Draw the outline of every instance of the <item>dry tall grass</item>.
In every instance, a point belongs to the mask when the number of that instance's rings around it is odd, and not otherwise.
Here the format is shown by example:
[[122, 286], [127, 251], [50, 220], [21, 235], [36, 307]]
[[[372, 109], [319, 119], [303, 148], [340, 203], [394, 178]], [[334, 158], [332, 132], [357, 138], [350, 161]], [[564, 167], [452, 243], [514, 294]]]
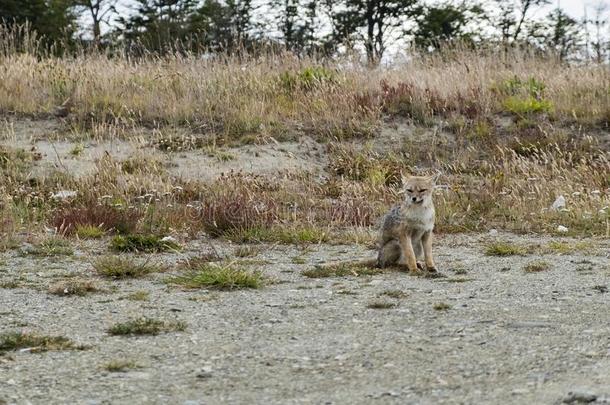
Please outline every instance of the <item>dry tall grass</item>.
[[[598, 133], [607, 133], [610, 120], [610, 70], [601, 66], [573, 66], [526, 54], [482, 54], [465, 50], [418, 58], [405, 65], [371, 71], [345, 61], [334, 62], [298, 59], [286, 54], [252, 58], [219, 57], [208, 59], [179, 56], [137, 59], [93, 54], [67, 58], [37, 57], [8, 46], [0, 47], [0, 113], [20, 116], [59, 115], [74, 131], [87, 131], [95, 137], [141, 136], [144, 128], [180, 127], [195, 138], [188, 138], [188, 148], [197, 148], [209, 141], [265, 142], [271, 137], [281, 140], [309, 134], [324, 142], [375, 136], [393, 120], [408, 120], [416, 125], [452, 133], [456, 144], [437, 146], [427, 141], [397, 145], [390, 154], [337, 143], [329, 147], [328, 177], [322, 181], [306, 175], [287, 177], [277, 182], [237, 175], [208, 184], [173, 179], [162, 167], [141, 156], [123, 164], [108, 157], [99, 161], [96, 174], [76, 179], [65, 173], [34, 182], [28, 174], [35, 156], [28, 152], [0, 148], [0, 215], [5, 241], [21, 227], [44, 223], [66, 228], [80, 223], [115, 228], [123, 221], [117, 213], [129, 212], [129, 230], [147, 233], [185, 231], [193, 235], [203, 230], [215, 236], [238, 231], [261, 236], [261, 229], [325, 227], [331, 229], [373, 225], [391, 203], [397, 201], [400, 175], [422, 166], [443, 171], [447, 189], [438, 191], [439, 231], [481, 231], [495, 226], [517, 231], [553, 232], [562, 224], [578, 235], [608, 235], [610, 216], [610, 165], [607, 152], [593, 140]], [[78, 191], [77, 197], [70, 201], [70, 210], [49, 196], [61, 186]], [[559, 193], [568, 197], [568, 206], [560, 212], [548, 208]], [[171, 143], [166, 139], [158, 147], [164, 151]], [[317, 239], [304, 234], [296, 238]]]

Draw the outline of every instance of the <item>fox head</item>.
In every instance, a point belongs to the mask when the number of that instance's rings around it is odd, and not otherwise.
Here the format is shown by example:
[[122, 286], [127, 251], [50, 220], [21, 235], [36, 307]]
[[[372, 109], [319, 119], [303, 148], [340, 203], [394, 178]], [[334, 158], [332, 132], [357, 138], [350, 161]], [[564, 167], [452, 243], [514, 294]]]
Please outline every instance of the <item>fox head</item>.
[[403, 189], [406, 205], [427, 205], [431, 202], [433, 189], [434, 189], [438, 175], [434, 176], [419, 176], [403, 177]]

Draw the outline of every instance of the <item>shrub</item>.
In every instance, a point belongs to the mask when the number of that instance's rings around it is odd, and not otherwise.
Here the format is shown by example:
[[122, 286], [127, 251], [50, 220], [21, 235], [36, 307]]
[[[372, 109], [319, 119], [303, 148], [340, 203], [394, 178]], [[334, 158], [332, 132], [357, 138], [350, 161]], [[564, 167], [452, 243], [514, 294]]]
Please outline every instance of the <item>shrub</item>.
[[157, 235], [116, 235], [111, 241], [111, 248], [116, 251], [123, 252], [161, 252], [171, 250], [181, 250], [181, 246], [177, 243], [173, 241]]
[[109, 205], [101, 204], [92, 204], [82, 207], [71, 207], [60, 209], [55, 213], [51, 221], [52, 226], [63, 234], [69, 235], [74, 233], [80, 228], [84, 230], [86, 226], [90, 230], [95, 227], [104, 232], [115, 232], [121, 234], [134, 233], [138, 222], [141, 217], [141, 213], [135, 209], [114, 207]]
[[112, 278], [137, 278], [155, 272], [160, 272], [165, 269], [161, 266], [149, 264], [148, 262], [138, 263], [131, 258], [116, 256], [107, 256], [99, 259], [93, 263], [92, 262], [93, 267], [99, 275]]
[[243, 269], [230, 264], [224, 265], [208, 264], [204, 264], [182, 275], [173, 277], [166, 281], [170, 284], [179, 285], [188, 288], [210, 288], [224, 290], [231, 290], [248, 288], [255, 289], [261, 288], [264, 283], [264, 278], [260, 272], [254, 272]]

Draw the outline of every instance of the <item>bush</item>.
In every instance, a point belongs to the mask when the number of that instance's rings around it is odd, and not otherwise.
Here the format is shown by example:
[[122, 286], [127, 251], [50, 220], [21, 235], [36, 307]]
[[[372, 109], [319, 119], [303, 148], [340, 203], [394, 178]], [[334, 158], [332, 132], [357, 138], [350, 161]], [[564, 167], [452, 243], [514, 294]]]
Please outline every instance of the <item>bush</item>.
[[134, 209], [124, 208], [119, 208], [108, 205], [92, 205], [64, 208], [57, 211], [51, 221], [52, 226], [63, 234], [67, 235], [74, 234], [79, 229], [83, 230], [88, 229], [97, 228], [103, 232], [115, 232], [121, 234], [127, 234], [135, 232], [138, 222], [141, 217], [141, 213]]

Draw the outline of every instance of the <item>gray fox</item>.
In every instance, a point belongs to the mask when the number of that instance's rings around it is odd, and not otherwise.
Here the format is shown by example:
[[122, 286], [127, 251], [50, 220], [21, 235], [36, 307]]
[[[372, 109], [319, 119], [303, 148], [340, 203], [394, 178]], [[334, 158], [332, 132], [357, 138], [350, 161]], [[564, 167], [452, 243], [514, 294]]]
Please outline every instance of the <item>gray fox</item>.
[[432, 254], [432, 240], [435, 217], [435, 211], [432, 199], [432, 194], [438, 176], [429, 177], [413, 176], [408, 178], [403, 178], [403, 191], [405, 198], [400, 204], [393, 207], [384, 217], [380, 232], [378, 250], [377, 266], [382, 268], [396, 264], [406, 266], [412, 272], [423, 270], [423, 266], [417, 259], [424, 258], [427, 271], [436, 273], [436, 268]]

